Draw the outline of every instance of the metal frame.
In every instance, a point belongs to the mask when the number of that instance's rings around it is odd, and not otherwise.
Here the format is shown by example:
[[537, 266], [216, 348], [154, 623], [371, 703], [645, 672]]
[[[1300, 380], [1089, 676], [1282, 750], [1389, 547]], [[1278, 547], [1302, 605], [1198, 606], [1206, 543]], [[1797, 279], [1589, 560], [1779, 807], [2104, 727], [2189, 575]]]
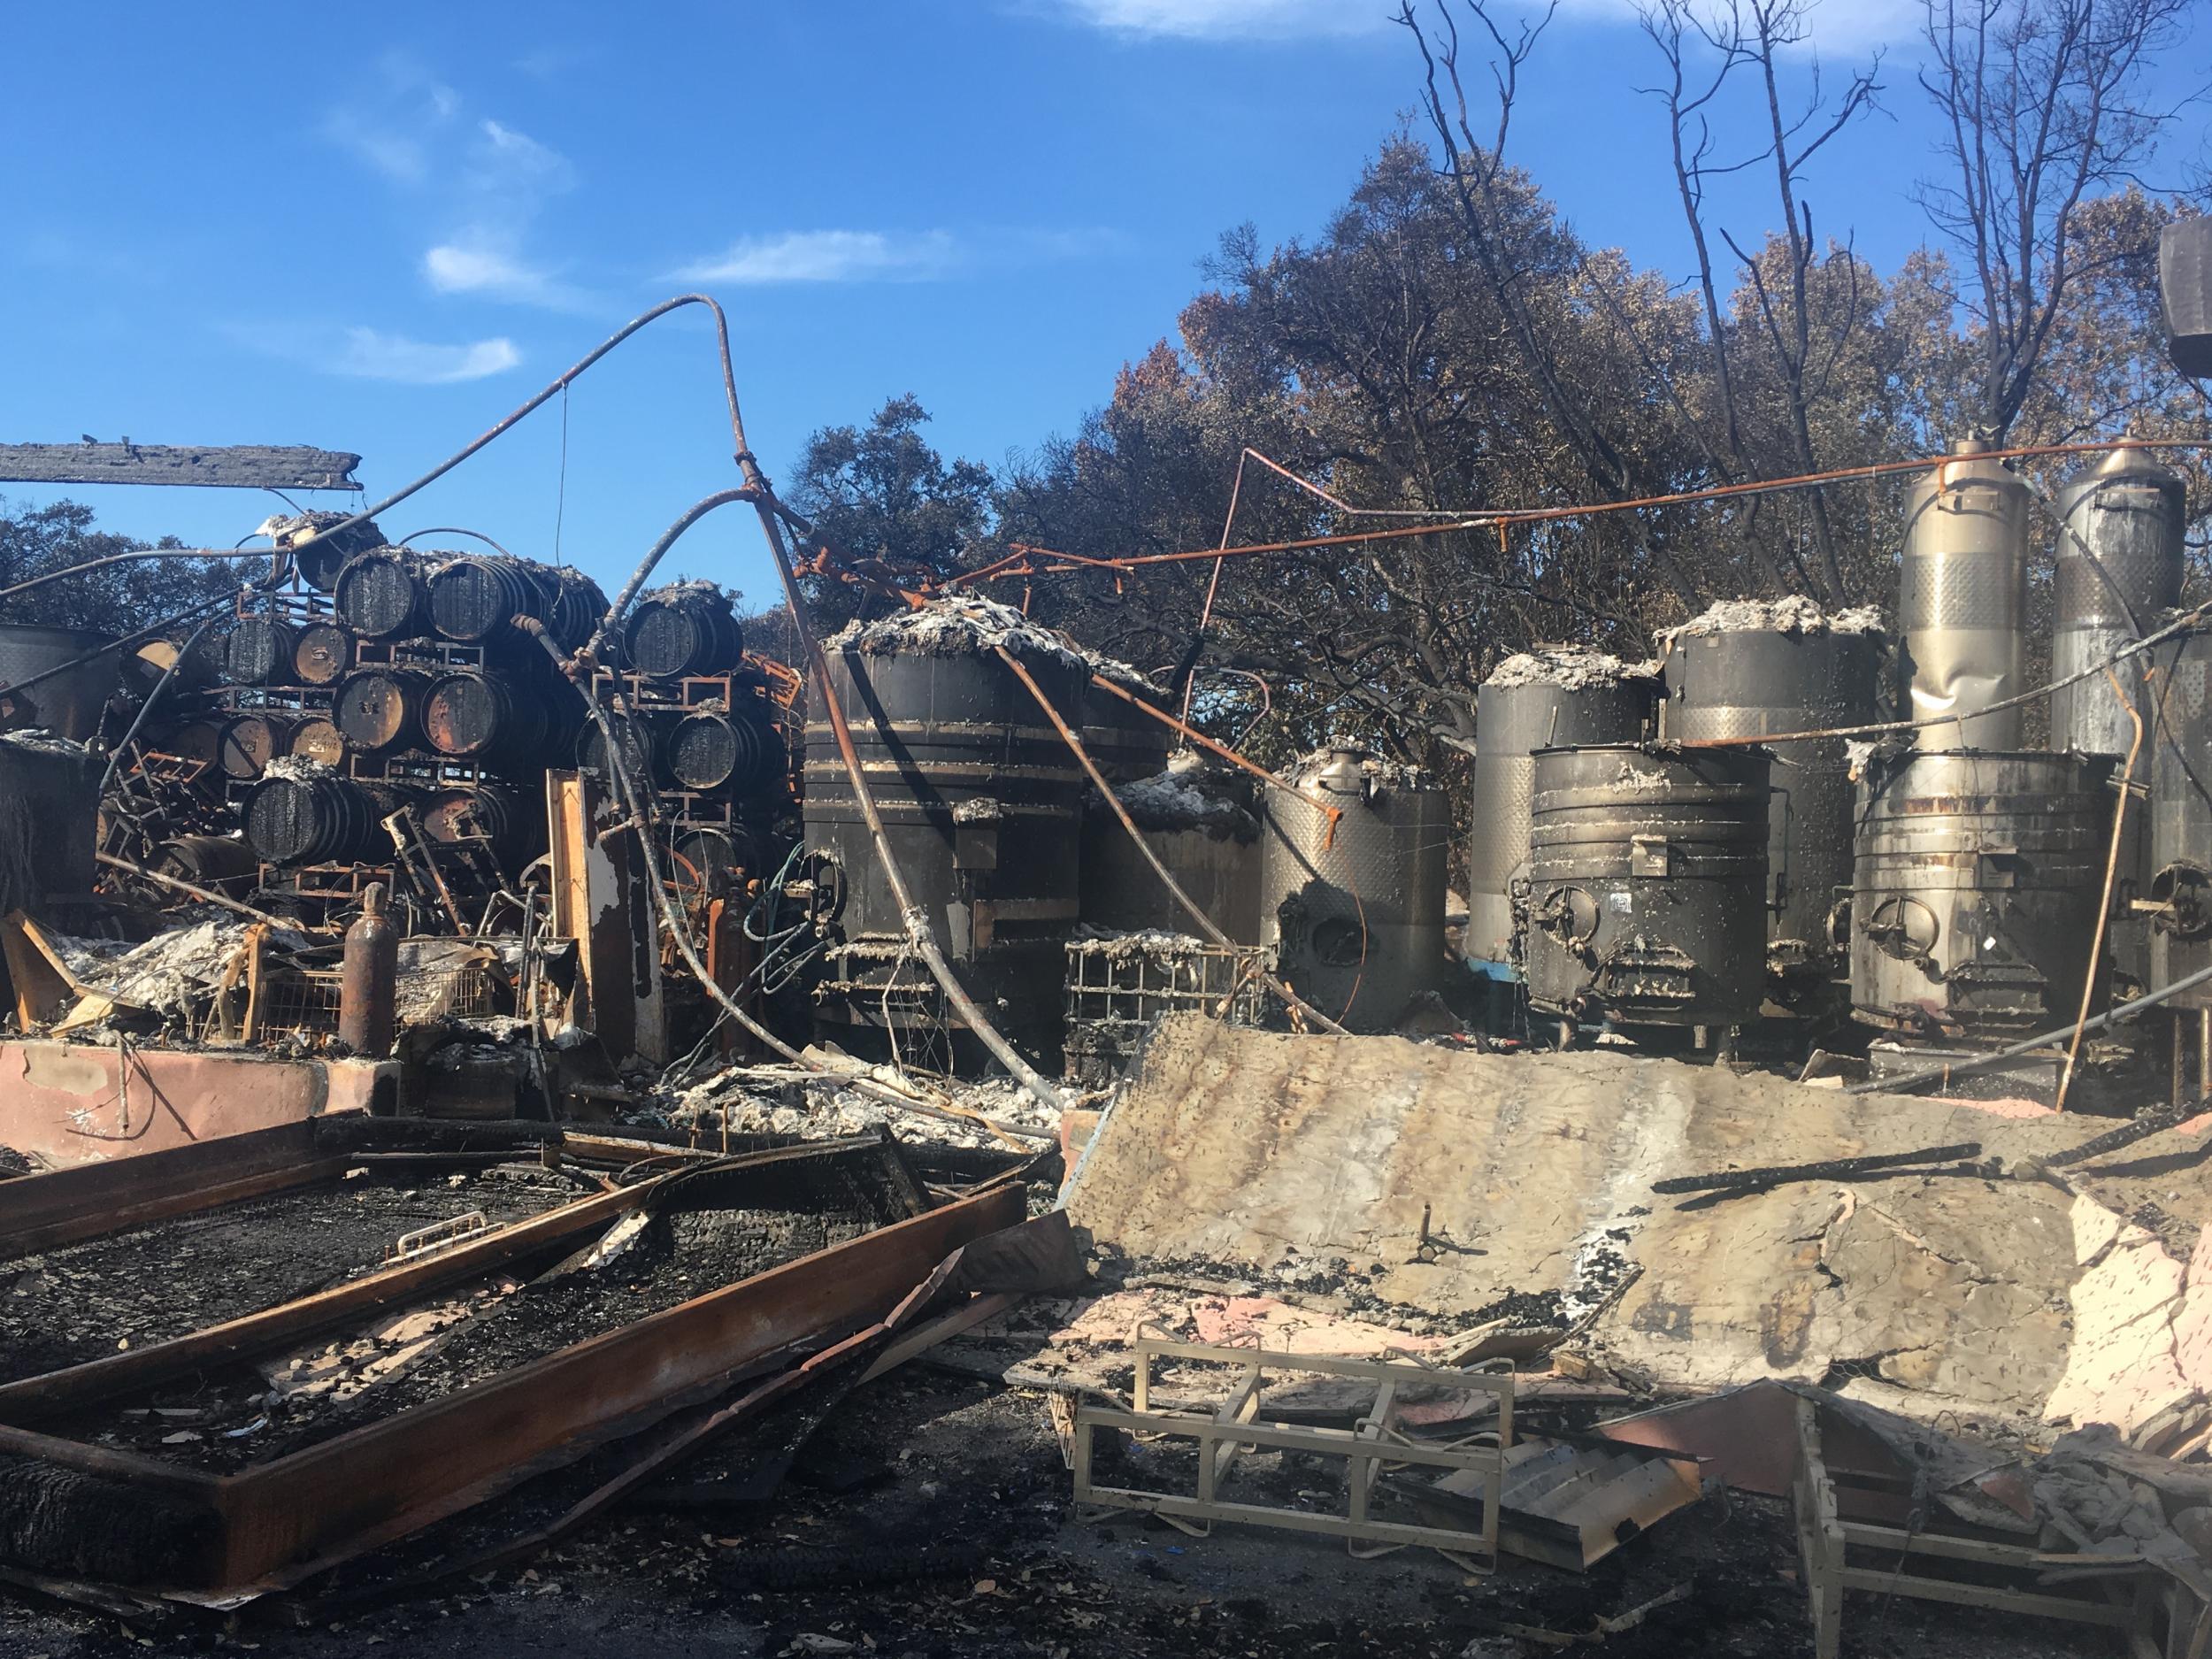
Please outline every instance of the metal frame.
[[[1901, 1554], [1913, 1565], [1953, 1559], [2034, 1576], [2059, 1566], [2104, 1566], [2112, 1575], [2141, 1575], [2149, 1564], [2141, 1557], [2055, 1556], [2035, 1547], [1961, 1535], [1916, 1531], [1839, 1519], [1836, 1480], [1823, 1454], [1817, 1404], [1802, 1397], [1796, 1402], [1797, 1467], [1791, 1488], [1801, 1566], [1814, 1626], [1816, 1659], [1839, 1659], [1844, 1593], [1852, 1590], [2010, 1612], [2120, 1630], [2138, 1653], [2157, 1654], [2145, 1632], [2154, 1595], [2149, 1584], [2139, 1578], [2131, 1589], [2108, 1578], [2108, 1601], [2032, 1592], [1908, 1571], [1907, 1564], [1875, 1569], [1853, 1565], [1852, 1548]], [[2201, 1654], [2201, 1647], [2191, 1641], [2173, 1653]], [[2170, 1623], [2185, 1635], [2188, 1626], [2176, 1617]]]
[[[1344, 1538], [1349, 1546], [1423, 1546], [1478, 1555], [1494, 1568], [1498, 1557], [1505, 1450], [1512, 1445], [1515, 1387], [1511, 1376], [1441, 1369], [1402, 1362], [1378, 1361], [1188, 1343], [1142, 1336], [1134, 1340], [1135, 1378], [1132, 1409], [1083, 1404], [1074, 1413], [1074, 1498], [1079, 1502], [1156, 1514], [1175, 1523], [1230, 1521]], [[1220, 1499], [1218, 1492], [1241, 1448], [1272, 1448], [1347, 1460], [1347, 1507], [1342, 1514], [1323, 1514]], [[1376, 1519], [1369, 1511], [1377, 1483], [1386, 1463], [1476, 1472], [1484, 1479], [1481, 1525], [1473, 1529]], [[1098, 1428], [1196, 1440], [1200, 1453], [1195, 1492], [1192, 1496], [1096, 1485], [1092, 1479], [1094, 1435]], [[1396, 1396], [1401, 1386], [1412, 1383], [1486, 1392], [1497, 1396], [1496, 1445], [1428, 1446], [1408, 1440], [1396, 1424]], [[1317, 1374], [1371, 1382], [1377, 1390], [1373, 1404], [1351, 1430], [1297, 1425], [1263, 1419], [1258, 1409], [1269, 1371]], [[1159, 1359], [1209, 1362], [1240, 1367], [1243, 1374], [1212, 1414], [1151, 1409], [1152, 1366]]]
[[[488, 1499], [603, 1444], [882, 1323], [956, 1248], [1020, 1221], [1025, 1199], [1010, 1185], [926, 1211], [561, 1349], [492, 1379], [235, 1474], [220, 1476], [94, 1444], [0, 1423], [0, 1453], [180, 1499], [208, 1515], [211, 1535], [177, 1583], [147, 1588], [176, 1600], [227, 1605], [290, 1586]], [[303, 1312], [315, 1298], [165, 1345], [155, 1369], [206, 1356], [180, 1350], [197, 1344], [214, 1353], [252, 1351]], [[511, 1229], [373, 1277], [381, 1289], [416, 1275], [413, 1289], [468, 1270]], [[14, 1392], [45, 1395], [29, 1415], [76, 1403], [64, 1372], [12, 1386]], [[630, 1189], [566, 1209], [605, 1213], [636, 1202]], [[349, 1297], [372, 1281], [332, 1294]]]

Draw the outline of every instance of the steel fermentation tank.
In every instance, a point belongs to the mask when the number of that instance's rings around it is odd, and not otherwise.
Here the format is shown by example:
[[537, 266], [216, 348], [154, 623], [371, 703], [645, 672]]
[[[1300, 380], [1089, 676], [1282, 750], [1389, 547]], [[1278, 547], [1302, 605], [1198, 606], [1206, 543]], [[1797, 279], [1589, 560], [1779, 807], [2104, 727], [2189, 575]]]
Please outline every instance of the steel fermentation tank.
[[1534, 763], [1525, 962], [1531, 1006], [1543, 1011], [1629, 1025], [1728, 1028], [1755, 1017], [1764, 991], [1767, 932], [1763, 908], [1751, 901], [1763, 887], [1768, 838], [1768, 750], [1757, 748], [1698, 750], [1618, 744], [1539, 749]]
[[[2055, 548], [2052, 679], [2062, 681], [2107, 661], [2179, 601], [2185, 564], [2183, 480], [2144, 450], [2116, 449], [2068, 483], [2057, 495], [2060, 526]], [[2052, 693], [2050, 728], [2053, 749], [2125, 756], [2134, 733], [2125, 708], [2101, 672]], [[2140, 701], [2147, 664], [2139, 657], [2114, 666], [2124, 691], [2148, 713]]]
[[[2136, 735], [2124, 696], [2144, 719], [2145, 741], [2131, 781], [2152, 783], [2152, 725], [2154, 719], [2147, 660], [2140, 656], [2111, 665], [2109, 679], [2100, 668], [2179, 601], [2185, 564], [2183, 481], [2144, 449], [2112, 450], [2059, 491], [2051, 673], [2055, 682], [2089, 674], [2053, 692], [2050, 712], [2051, 748], [2125, 757]], [[2147, 895], [2155, 866], [2151, 864], [2149, 809], [2131, 805], [2125, 824], [2108, 934], [2116, 973], [2131, 987], [2150, 982], [2151, 925], [2135, 903]]]
[[1917, 730], [1915, 741], [1924, 750], [2017, 749], [2024, 735], [2024, 709], [2017, 706], [1984, 716], [1977, 711], [2028, 690], [2023, 677], [2029, 487], [2001, 462], [1980, 458], [1990, 446], [1977, 438], [1954, 441], [1950, 458], [1920, 477], [1909, 493], [1899, 611], [1911, 718], [1961, 717]]
[[1464, 934], [1466, 957], [1475, 964], [1503, 964], [1514, 960], [1515, 916], [1509, 884], [1528, 858], [1533, 751], [1543, 747], [1633, 742], [1646, 736], [1658, 695], [1657, 680], [1647, 670], [1579, 650], [1551, 650], [1508, 659], [1479, 690], [1477, 741], [1469, 846], [1469, 914]]
[[[2212, 964], [2212, 632], [2197, 632], [2161, 642], [2152, 649], [2154, 699], [2157, 712], [2150, 771], [2148, 880], [2145, 898], [2150, 905], [2148, 985], [2154, 991]], [[2212, 983], [2172, 998], [2177, 1007], [2212, 1009]]]
[[[1192, 900], [1233, 942], [1242, 945], [1259, 944], [1260, 827], [1246, 777], [1220, 769], [1191, 769], [1117, 786], [1118, 794], [1149, 849]], [[1088, 925], [1127, 933], [1148, 930], [1203, 937], [1198, 925], [1171, 895], [1118, 817], [1102, 802], [1087, 802], [1081, 833], [1080, 917]]]
[[[1671, 741], [1762, 737], [1865, 724], [1878, 719], [1886, 636], [1877, 627], [1838, 627], [1824, 616], [1794, 626], [1696, 626], [1675, 631], [1662, 641], [1663, 736]], [[1769, 777], [1767, 863], [1764, 889], [1768, 970], [1784, 1000], [1794, 1001], [1820, 983], [1841, 984], [1848, 964], [1830, 939], [1830, 913], [1847, 895], [1851, 883], [1854, 792], [1841, 737], [1786, 744], [1776, 749]]]
[[2072, 1020], [2079, 1010], [2085, 984], [2093, 974], [2101, 1003], [2108, 976], [2102, 951], [2093, 966], [2090, 954], [2109, 844], [2112, 763], [2109, 757], [2039, 752], [1911, 751], [1870, 757], [1860, 780], [1849, 929], [1854, 1018], [1903, 1036], [1991, 1041]]
[[[827, 654], [828, 672], [903, 879], [972, 996], [1011, 1041], [1048, 1056], [1057, 1047], [1065, 939], [1078, 919], [1079, 822], [1084, 777], [1073, 757], [1021, 682], [995, 656], [908, 647], [871, 651], [851, 645]], [[817, 1015], [851, 1026], [926, 1031], [951, 1018], [924, 964], [906, 949], [904, 924], [826, 719], [808, 726], [804, 824], [818, 881], [814, 912], [829, 936], [826, 974], [818, 989]], [[1083, 678], [1076, 659], [1014, 648], [1055, 707], [1075, 708]]]
[[[83, 630], [22, 624], [0, 624], [0, 729], [42, 729], [78, 742], [96, 736], [107, 699], [119, 687], [121, 673], [119, 648], [103, 650], [108, 636]], [[62, 670], [19, 693], [5, 688], [55, 669]]]
[[1263, 941], [1275, 947], [1278, 975], [1315, 1008], [1354, 1031], [1389, 1031], [1417, 996], [1437, 987], [1447, 964], [1444, 930], [1446, 867], [1451, 830], [1447, 795], [1415, 773], [1390, 768], [1363, 750], [1334, 748], [1310, 755], [1286, 775], [1296, 797], [1271, 789], [1262, 801], [1258, 918]]

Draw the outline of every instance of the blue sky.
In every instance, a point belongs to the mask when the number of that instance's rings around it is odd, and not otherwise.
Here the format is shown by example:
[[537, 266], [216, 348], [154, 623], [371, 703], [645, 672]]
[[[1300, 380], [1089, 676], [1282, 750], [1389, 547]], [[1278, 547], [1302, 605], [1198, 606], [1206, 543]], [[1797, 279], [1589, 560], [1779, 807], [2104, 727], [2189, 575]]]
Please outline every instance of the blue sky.
[[[556, 3], [530, 6], [44, 6], [14, 16], [0, 65], [0, 148], [9, 184], [0, 235], [0, 439], [303, 442], [360, 452], [372, 495], [398, 486], [504, 413], [629, 316], [667, 294], [703, 287], [729, 307], [748, 427], [772, 476], [784, 477], [810, 429], [863, 419], [887, 395], [912, 390], [933, 413], [940, 447], [991, 463], [1074, 422], [1109, 395], [1116, 368], [1169, 333], [1221, 230], [1248, 219], [1269, 242], [1317, 231], [1417, 96], [1418, 62], [1378, 0], [814, 0], [622, 9]], [[560, 553], [611, 583], [683, 506], [731, 480], [717, 379], [703, 325], [683, 315], [654, 326], [575, 385], [568, 411], [565, 506], [558, 402], [385, 521], [388, 534], [462, 524], [540, 557]], [[1567, 0], [1529, 72], [1512, 147], [1587, 237], [1682, 275], [1685, 246], [1649, 85], [1654, 62], [1626, 0]], [[1905, 0], [1826, 0], [1814, 14], [1828, 76], [1883, 47], [1889, 108], [1817, 171], [1811, 193], [1822, 233], [1850, 227], [1877, 263], [1891, 264], [1924, 235], [1907, 187], [1931, 162]], [[110, 528], [227, 546], [277, 504], [238, 491], [79, 489]], [[750, 520], [727, 515], [693, 532], [672, 563], [768, 599], [773, 588]], [[1720, 203], [1740, 241], [1768, 228], [1763, 196]], [[2204, 74], [2201, 39], [2167, 79]]]

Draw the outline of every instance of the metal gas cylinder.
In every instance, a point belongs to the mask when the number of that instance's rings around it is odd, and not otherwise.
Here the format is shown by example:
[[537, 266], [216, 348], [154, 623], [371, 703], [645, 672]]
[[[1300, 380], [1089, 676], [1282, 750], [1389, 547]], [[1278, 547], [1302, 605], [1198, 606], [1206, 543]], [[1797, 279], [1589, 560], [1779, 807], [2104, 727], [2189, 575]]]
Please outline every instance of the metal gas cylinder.
[[338, 1040], [356, 1055], [370, 1058], [389, 1056], [396, 1038], [397, 930], [385, 913], [385, 888], [380, 882], [370, 884], [364, 895], [363, 912], [345, 934], [341, 976]]

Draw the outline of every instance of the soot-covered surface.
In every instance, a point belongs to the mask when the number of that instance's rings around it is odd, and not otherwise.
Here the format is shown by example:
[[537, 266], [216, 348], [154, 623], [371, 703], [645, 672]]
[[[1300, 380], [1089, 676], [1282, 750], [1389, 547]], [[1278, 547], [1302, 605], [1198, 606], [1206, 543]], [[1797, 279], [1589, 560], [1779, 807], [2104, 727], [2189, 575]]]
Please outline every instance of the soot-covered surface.
[[493, 1223], [518, 1221], [577, 1195], [574, 1189], [520, 1183], [491, 1171], [458, 1175], [411, 1173], [404, 1181], [370, 1174], [166, 1220], [0, 1264], [0, 1381], [13, 1381], [181, 1335], [309, 1294], [380, 1267], [385, 1248], [407, 1233], [477, 1210]]
[[258, 1356], [262, 1370], [242, 1364], [193, 1377], [144, 1397], [119, 1400], [42, 1426], [70, 1438], [95, 1440], [211, 1471], [227, 1471], [270, 1461], [483, 1382], [573, 1345], [916, 1213], [914, 1192], [892, 1154], [872, 1147], [760, 1168], [703, 1173], [672, 1183], [626, 1244], [598, 1266], [579, 1265], [592, 1240], [572, 1241], [572, 1256], [533, 1265], [531, 1279], [500, 1278], [446, 1291], [407, 1311], [387, 1310], [367, 1317], [358, 1328], [317, 1339], [309, 1356]]

